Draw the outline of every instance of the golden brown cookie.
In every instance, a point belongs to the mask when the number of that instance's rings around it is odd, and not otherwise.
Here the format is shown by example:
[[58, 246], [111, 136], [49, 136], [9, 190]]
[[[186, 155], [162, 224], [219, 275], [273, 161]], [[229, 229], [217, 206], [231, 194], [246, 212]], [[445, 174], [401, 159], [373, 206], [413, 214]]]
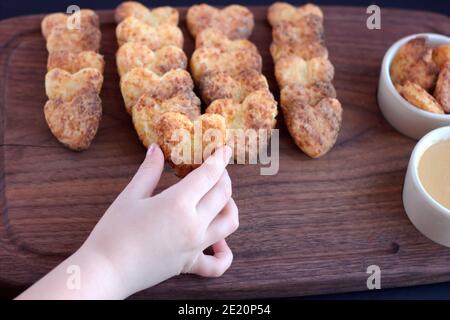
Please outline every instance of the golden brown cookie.
[[263, 142], [259, 138], [260, 130], [264, 130], [267, 137], [266, 143], [271, 135], [271, 130], [275, 128], [277, 112], [277, 103], [270, 92], [266, 89], [251, 92], [246, 96], [244, 100], [240, 103], [232, 99], [219, 99], [212, 102], [206, 110], [206, 114], [219, 114], [225, 118], [228, 131], [228, 143], [233, 149], [234, 156], [241, 164], [248, 161], [249, 151], [253, 149], [253, 153], [258, 152], [258, 145]]
[[254, 70], [261, 73], [262, 65], [262, 59], [259, 53], [240, 48], [233, 48], [225, 50], [213, 47], [201, 47], [195, 50], [191, 58], [190, 65], [193, 78], [198, 82], [204, 74], [211, 72], [225, 72], [231, 75], [234, 75], [245, 70]]
[[101, 38], [101, 34], [99, 28], [88, 26], [90, 27], [83, 28], [79, 30], [70, 30], [65, 27], [55, 27], [47, 37], [47, 49], [49, 53], [57, 51], [68, 51], [74, 54], [79, 53], [83, 51], [93, 51], [98, 52], [100, 47]]
[[419, 85], [410, 81], [406, 81], [402, 86], [398, 85], [397, 89], [402, 96], [409, 102], [413, 105], [423, 110], [434, 113], [440, 114], [444, 114], [444, 111], [441, 105], [436, 101], [432, 95], [431, 95], [424, 89]]
[[222, 9], [217, 9], [206, 4], [201, 4], [199, 5], [194, 5], [189, 8], [186, 18], [188, 28], [191, 35], [195, 37], [203, 30], [209, 28], [217, 29], [222, 31], [231, 39], [243, 39], [249, 37], [254, 27], [254, 18], [252, 13], [245, 7], [238, 5], [230, 5]]
[[328, 59], [320, 58], [314, 58], [310, 60], [305, 60], [295, 55], [291, 55], [281, 59], [275, 64], [275, 75], [278, 83], [281, 88], [288, 85], [308, 85], [318, 81], [331, 81], [334, 76], [334, 67]]
[[409, 41], [398, 50], [390, 66], [390, 74], [394, 85], [403, 85], [406, 81], [410, 81], [416, 83], [427, 91], [433, 88], [436, 82], [439, 70], [438, 66], [432, 61], [432, 48], [425, 37], [418, 37]]
[[100, 93], [101, 88], [103, 81], [103, 76], [101, 72], [93, 68], [84, 68], [77, 72], [72, 74], [64, 70], [57, 68], [51, 70], [46, 74], [45, 81], [45, 87], [47, 96], [51, 100], [61, 99], [63, 101], [70, 101], [81, 92], [92, 92], [96, 94]]
[[97, 93], [87, 91], [81, 91], [70, 100], [66, 101], [60, 99], [48, 100], [44, 108], [45, 118], [50, 129], [54, 136], [62, 143], [73, 150], [79, 151], [87, 149], [90, 145], [97, 132], [102, 113], [101, 101]]
[[436, 84], [434, 96], [443, 109], [445, 113], [450, 113], [450, 60], [443, 64]]
[[298, 147], [308, 155], [314, 158], [322, 156], [330, 150], [336, 142], [342, 121], [342, 107], [337, 99], [335, 90], [331, 82], [334, 77], [334, 68], [328, 58], [328, 51], [324, 44], [323, 14], [320, 8], [311, 4], [295, 7], [286, 3], [275, 3], [268, 10], [268, 21], [273, 26], [272, 33], [273, 40], [270, 49], [275, 65], [275, 76], [281, 89], [280, 102], [287, 128]]
[[[68, 29], [68, 19], [73, 19], [69, 21], [70, 22], [76, 22], [75, 16], [68, 15], [64, 13], [56, 13], [45, 16], [41, 23], [41, 30], [43, 35], [46, 40], [54, 28], [63, 28]], [[93, 11], [88, 9], [83, 9], [79, 11], [80, 24], [78, 26], [82, 29], [90, 28], [91, 27], [99, 29], [99, 18], [97, 14]], [[73, 26], [70, 24], [69, 28]]]
[[450, 46], [449, 44], [445, 44], [437, 47], [433, 48], [432, 54], [432, 58], [435, 63], [441, 68], [445, 65], [446, 62], [450, 61]]
[[119, 74], [121, 77], [126, 73], [137, 67], [149, 69], [159, 75], [162, 75], [173, 69], [186, 69], [187, 65], [187, 58], [183, 50], [175, 46], [167, 46], [155, 51], [151, 50], [147, 45], [137, 42], [128, 42], [121, 46], [118, 51], [116, 56], [116, 60]]
[[219, 99], [210, 104], [206, 110], [206, 113], [216, 113], [225, 117], [227, 121], [227, 127], [231, 129], [265, 129], [269, 130], [274, 128], [276, 123], [277, 107], [277, 103], [272, 94], [266, 89], [262, 89], [251, 93], [240, 103], [232, 99]]
[[161, 115], [157, 125], [158, 142], [164, 154], [165, 159], [169, 162], [174, 169], [177, 176], [183, 177], [196, 168], [211, 154], [220, 147], [226, 144], [227, 138], [226, 122], [224, 118], [217, 114], [204, 114], [192, 121], [184, 114], [176, 112], [166, 112]]
[[93, 68], [97, 69], [101, 73], [103, 73], [104, 67], [104, 60], [103, 56], [93, 51], [83, 51], [79, 53], [74, 53], [67, 51], [56, 51], [49, 54], [47, 65], [47, 70], [49, 71], [56, 68], [62, 69], [71, 73], [75, 73], [82, 69], [87, 68]]
[[328, 59], [328, 51], [326, 47], [320, 42], [315, 41], [307, 43], [299, 43], [283, 44], [271, 43], [270, 50], [274, 63], [281, 59], [293, 55], [303, 58], [305, 60], [309, 60], [315, 58], [319, 58]]
[[282, 89], [281, 93], [280, 102], [287, 128], [298, 147], [309, 156], [313, 158], [319, 157], [327, 153], [334, 145], [337, 139], [341, 127], [342, 119], [342, 107], [338, 100], [332, 97], [334, 89], [325, 83], [317, 83], [307, 87], [300, 85], [288, 86]]
[[178, 25], [179, 15], [177, 10], [171, 7], [166, 6], [160, 7], [155, 8], [151, 10], [142, 4], [138, 2], [132, 1], [127, 1], [122, 3], [116, 8], [115, 13], [115, 19], [118, 24], [127, 18], [127, 17], [132, 16], [141, 21], [149, 25], [154, 27], [159, 26], [164, 24], [168, 24], [176, 26]]
[[304, 17], [308, 15], [314, 15], [318, 17], [322, 20], [323, 16], [322, 10], [317, 6], [313, 4], [307, 4], [297, 7], [295, 7], [290, 4], [282, 2], [276, 2], [269, 7], [267, 17], [269, 22], [273, 27], [279, 24], [279, 23], [288, 21], [293, 22], [297, 21]]
[[143, 22], [132, 16], [126, 18], [121, 22], [119, 24], [116, 29], [116, 35], [119, 46], [120, 46], [127, 42], [137, 42], [145, 44], [152, 50], [157, 50], [165, 46], [173, 45], [182, 48], [183, 46], [183, 35], [181, 31], [177, 26], [168, 24], [156, 26], [157, 27], [151, 26]]
[[213, 101], [219, 99], [231, 99], [237, 102], [241, 102], [252, 92], [263, 89], [269, 90], [267, 80], [263, 74], [257, 71], [252, 69], [248, 70], [244, 70], [234, 75], [230, 75], [225, 72], [213, 72], [207, 73], [200, 79], [199, 86], [203, 101], [208, 105]]
[[134, 68], [123, 76], [120, 84], [122, 93], [127, 111], [131, 114], [131, 110], [132, 108], [144, 93], [149, 93], [154, 96], [157, 94], [162, 99], [171, 97], [178, 92], [188, 90], [193, 90], [194, 85], [189, 73], [185, 70], [179, 69], [172, 70], [160, 76], [148, 69], [142, 68]]
[[317, 81], [307, 86], [299, 85], [293, 85], [285, 87], [285, 91], [281, 96], [285, 102], [290, 100], [297, 101], [303, 101], [303, 102], [311, 105], [315, 105], [324, 98], [328, 97], [332, 98], [336, 98], [336, 91], [332, 83], [327, 81]]
[[48, 15], [43, 19], [41, 25], [42, 33], [45, 39], [49, 55], [47, 63], [47, 73], [45, 77], [45, 90], [49, 99], [44, 107], [45, 118], [52, 133], [58, 140], [69, 148], [78, 151], [88, 149], [98, 129], [103, 107], [99, 95], [103, 82], [104, 58], [98, 52], [101, 40], [101, 34], [99, 28], [99, 19], [96, 13], [91, 10], [82, 10], [71, 15], [60, 13]]
[[279, 45], [302, 44], [307, 44], [313, 42], [318, 42], [323, 43], [324, 39], [324, 31], [322, 21], [321, 19], [314, 15], [308, 15], [299, 20], [295, 22], [287, 21], [281, 22], [273, 28], [272, 33], [273, 42]]
[[147, 148], [153, 143], [158, 143], [157, 128], [157, 124], [161, 115], [168, 111], [183, 113], [192, 121], [200, 116], [200, 101], [193, 91], [189, 90], [185, 90], [177, 93], [172, 97], [161, 99], [158, 95], [146, 93], [142, 95], [132, 109], [132, 118], [135, 129], [143, 145]]
[[314, 5], [309, 4], [296, 8], [289, 4], [285, 3], [275, 3], [269, 8], [268, 15], [268, 19], [273, 28], [272, 33], [273, 41], [271, 47], [271, 53], [275, 62], [288, 55], [296, 55], [306, 60], [317, 57], [328, 58], [328, 53], [324, 44], [323, 14], [320, 8]]
[[208, 28], [201, 31], [197, 36], [195, 40], [196, 48], [205, 47], [211, 47], [218, 48], [225, 51], [230, 50], [238, 49], [247, 50], [259, 54], [257, 47], [253, 43], [246, 39], [239, 39], [233, 40], [229, 39], [223, 31], [211, 28]]

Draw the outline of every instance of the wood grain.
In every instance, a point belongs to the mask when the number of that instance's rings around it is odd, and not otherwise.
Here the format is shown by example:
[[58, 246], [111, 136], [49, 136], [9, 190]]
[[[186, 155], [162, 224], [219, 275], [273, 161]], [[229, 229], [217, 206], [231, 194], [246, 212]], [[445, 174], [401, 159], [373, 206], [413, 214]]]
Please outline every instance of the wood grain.
[[[236, 257], [229, 271], [219, 279], [207, 279], [191, 276], [181, 276], [138, 294], [135, 298], [215, 298], [280, 297], [362, 290], [366, 289], [366, 268], [374, 263], [382, 267], [382, 288], [446, 281], [450, 280], [450, 250], [433, 243], [417, 232], [405, 215], [401, 199], [402, 184], [409, 156], [415, 142], [395, 132], [382, 118], [376, 102], [376, 91], [381, 61], [384, 53], [391, 43], [403, 36], [419, 32], [449, 33], [450, 22], [447, 17], [431, 13], [382, 9], [382, 30], [367, 30], [365, 8], [339, 7], [323, 7], [325, 15], [325, 29], [330, 58], [336, 68], [335, 86], [344, 109], [343, 127], [338, 142], [332, 151], [321, 159], [311, 160], [299, 151], [291, 140], [280, 116], [280, 170], [276, 176], [260, 176], [258, 166], [230, 166], [234, 193], [240, 212], [240, 229], [228, 239]], [[106, 58], [105, 80], [102, 96], [104, 114], [98, 134], [89, 150], [82, 153], [73, 152], [61, 146], [48, 130], [42, 110], [45, 100], [44, 80], [47, 52], [39, 27], [42, 15], [15, 18], [0, 22], [0, 112], [1, 119], [0, 186], [0, 291], [13, 295], [36, 280], [79, 247], [104, 211], [134, 173], [145, 154], [123, 105], [114, 58], [117, 49], [112, 11], [101, 11], [102, 51]], [[272, 91], [277, 94], [270, 54], [271, 30], [265, 19], [266, 7], [252, 7], [256, 20], [256, 27], [250, 40], [258, 45], [264, 60], [263, 72], [268, 78]], [[185, 49], [189, 56], [193, 49], [193, 41], [186, 31], [184, 18], [186, 10], [181, 8], [181, 24], [186, 40]], [[161, 179], [160, 191], [178, 181], [167, 167]]]

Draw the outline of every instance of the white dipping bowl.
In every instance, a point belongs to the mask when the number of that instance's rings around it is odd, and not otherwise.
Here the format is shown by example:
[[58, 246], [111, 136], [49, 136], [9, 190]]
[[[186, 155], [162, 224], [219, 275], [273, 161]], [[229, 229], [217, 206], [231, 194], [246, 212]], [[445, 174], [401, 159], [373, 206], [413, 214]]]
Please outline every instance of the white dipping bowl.
[[434, 144], [440, 141], [450, 139], [450, 126], [437, 129], [432, 131], [426, 135], [418, 142], [413, 151], [410, 159], [405, 179], [403, 191], [403, 204], [406, 212], [413, 225], [424, 235], [435, 242], [450, 248], [450, 210], [445, 207], [436, 201], [425, 189], [419, 178], [418, 169], [419, 163], [422, 156], [427, 149]]
[[441, 115], [425, 111], [411, 104], [400, 95], [392, 83], [390, 75], [390, 66], [393, 59], [399, 48], [412, 39], [421, 36], [425, 36], [430, 44], [434, 46], [442, 44], [450, 44], [450, 38], [446, 36], [432, 33], [422, 33], [405, 37], [394, 43], [387, 51], [383, 59], [380, 75], [378, 91], [378, 103], [381, 111], [384, 117], [396, 130], [409, 137], [418, 140], [430, 131], [437, 128], [445, 126], [450, 126], [450, 114]]

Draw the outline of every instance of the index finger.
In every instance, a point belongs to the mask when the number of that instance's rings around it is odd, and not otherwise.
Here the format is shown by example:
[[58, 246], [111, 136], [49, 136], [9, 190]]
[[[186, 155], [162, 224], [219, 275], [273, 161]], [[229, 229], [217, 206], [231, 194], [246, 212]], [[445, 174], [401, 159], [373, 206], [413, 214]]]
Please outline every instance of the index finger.
[[225, 146], [216, 150], [211, 156], [206, 159], [202, 165], [190, 173], [177, 184], [177, 188], [182, 189], [184, 194], [190, 199], [192, 199], [197, 204], [200, 200], [218, 181], [222, 175], [230, 159], [232, 152], [231, 147]]

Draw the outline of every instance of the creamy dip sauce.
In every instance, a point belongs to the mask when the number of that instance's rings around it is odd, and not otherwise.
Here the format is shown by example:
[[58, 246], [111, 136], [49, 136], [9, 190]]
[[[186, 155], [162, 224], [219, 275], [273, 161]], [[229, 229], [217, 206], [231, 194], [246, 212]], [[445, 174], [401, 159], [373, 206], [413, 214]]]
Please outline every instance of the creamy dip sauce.
[[431, 146], [425, 151], [420, 160], [418, 169], [419, 177], [426, 191], [438, 202], [445, 207], [450, 210], [450, 139], [448, 140], [444, 140], [436, 143]]

